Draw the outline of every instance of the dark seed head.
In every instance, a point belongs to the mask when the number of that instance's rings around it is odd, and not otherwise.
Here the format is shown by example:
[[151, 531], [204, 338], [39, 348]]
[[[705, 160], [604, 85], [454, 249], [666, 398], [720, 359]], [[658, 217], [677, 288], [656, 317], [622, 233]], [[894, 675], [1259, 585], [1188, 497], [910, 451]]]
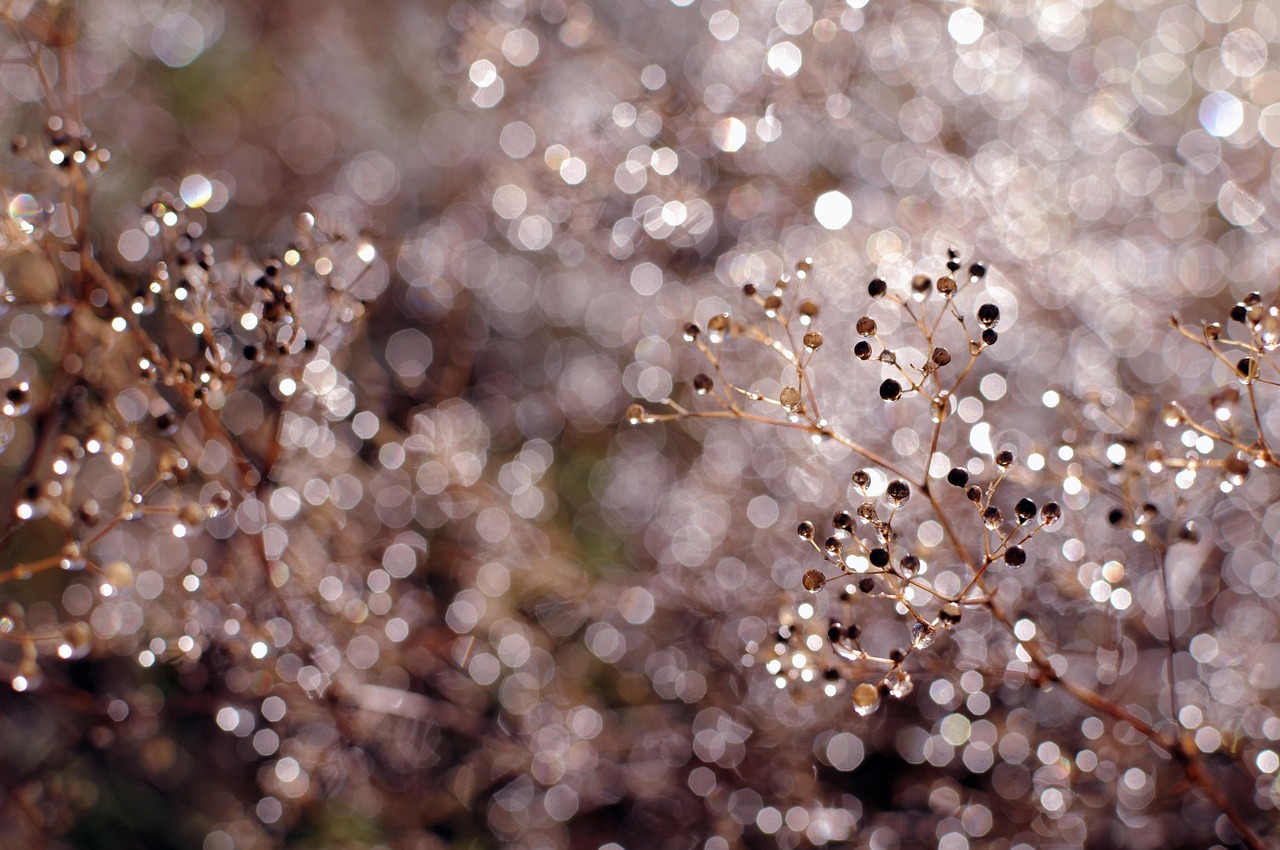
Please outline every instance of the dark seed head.
[[1012, 451], [1008, 450], [1002, 450], [996, 455], [995, 464], [1003, 469], [1007, 469], [1014, 464], [1014, 456]]
[[939, 293], [949, 298], [956, 292], [957, 288], [956, 280], [949, 276], [944, 276], [938, 280], [936, 286]]
[[1108, 514], [1108, 521], [1111, 526], [1119, 526], [1125, 523], [1127, 519], [1127, 513], [1121, 508], [1117, 507], [1110, 510]]
[[915, 575], [918, 571], [920, 567], [920, 560], [916, 555], [908, 553], [900, 559], [899, 567], [904, 575], [909, 577]]
[[895, 649], [890, 652], [889, 656], [890, 660], [896, 664], [901, 662], [905, 656], [903, 652], [899, 649]]
[[877, 326], [875, 320], [867, 316], [862, 316], [857, 321], [855, 327], [858, 334], [865, 337], [870, 337], [876, 334]]
[[987, 346], [993, 346], [998, 340], [998, 334], [993, 328], [987, 328], [982, 331], [981, 338], [982, 343]]
[[1015, 568], [1023, 566], [1026, 563], [1027, 557], [1025, 550], [1018, 546], [1013, 546], [1006, 550], [1005, 556], [1005, 560], [1008, 565]]
[[1040, 509], [1040, 517], [1042, 522], [1047, 525], [1054, 523], [1061, 519], [1062, 515], [1062, 510], [1060, 505], [1056, 502], [1048, 502]]
[[932, 280], [928, 276], [921, 274], [916, 274], [911, 281], [911, 286], [914, 293], [918, 295], [926, 295], [932, 288], [933, 284]]
[[890, 402], [894, 402], [900, 399], [902, 394], [902, 388], [898, 381], [891, 379], [886, 379], [880, 386], [879, 391], [880, 397], [884, 400]]
[[943, 367], [949, 364], [953, 360], [947, 348], [938, 347], [933, 350], [931, 360], [938, 367]]
[[872, 347], [866, 340], [860, 340], [855, 345], [853, 351], [856, 357], [861, 360], [865, 361], [871, 359]]
[[969, 474], [966, 469], [959, 467], [955, 467], [948, 472], [946, 481], [953, 486], [958, 487], [964, 487], [968, 484], [969, 478]]
[[868, 292], [871, 297], [877, 299], [883, 297], [887, 291], [887, 285], [885, 281], [875, 277], [868, 285]]
[[804, 540], [813, 540], [815, 533], [815, 527], [812, 522], [805, 520], [800, 523], [797, 528], [797, 533], [800, 538]]
[[[888, 551], [882, 548], [875, 548], [870, 551], [868, 558], [871, 564], [878, 569], [882, 569], [888, 565], [889, 561], [889, 555]], [[868, 578], [863, 581], [870, 581]]]
[[951, 601], [943, 604], [939, 611], [939, 618], [942, 623], [949, 625], [953, 625], [957, 623], [961, 620], [961, 609], [957, 602]]
[[969, 269], [969, 273], [972, 279], [980, 279], [986, 276], [987, 270], [985, 266], [982, 263], [976, 262], [970, 265]]
[[863, 491], [867, 490], [871, 484], [871, 475], [865, 470], [860, 469], [853, 473], [851, 480], [854, 486]]
[[1245, 322], [1247, 315], [1247, 307], [1244, 305], [1239, 303], [1231, 308], [1229, 315], [1231, 320], [1241, 323]]
[[713, 389], [714, 385], [713, 379], [704, 373], [699, 373], [693, 377], [693, 385], [696, 392], [700, 395], [704, 395], [708, 393]]
[[1036, 515], [1037, 509], [1035, 502], [1028, 498], [1023, 498], [1015, 505], [1015, 513], [1020, 523], [1024, 523], [1029, 521]]
[[990, 328], [995, 326], [1000, 321], [1000, 311], [997, 305], [990, 303], [985, 303], [979, 307], [977, 314], [978, 322], [985, 328]]
[[978, 503], [981, 501], [983, 493], [982, 489], [976, 485], [970, 485], [966, 491], [966, 496], [970, 502]]
[[873, 579], [869, 577], [860, 580], [858, 587], [861, 592], [866, 593], [870, 593], [874, 591], [875, 587], [875, 583]]
[[886, 495], [889, 500], [894, 506], [899, 507], [904, 504], [909, 500], [911, 493], [909, 484], [905, 481], [896, 479], [887, 484]]

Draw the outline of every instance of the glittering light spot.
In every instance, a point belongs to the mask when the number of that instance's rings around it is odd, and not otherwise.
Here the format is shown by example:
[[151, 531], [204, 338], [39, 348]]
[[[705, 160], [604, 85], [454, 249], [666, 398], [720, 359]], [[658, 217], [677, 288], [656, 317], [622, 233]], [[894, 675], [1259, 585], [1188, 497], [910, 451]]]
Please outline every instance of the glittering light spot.
[[839, 191], [833, 190], [820, 195], [815, 202], [814, 211], [815, 217], [821, 226], [829, 230], [839, 230], [846, 226], [852, 220], [853, 212], [852, 203], [848, 196]]
[[[184, 178], [180, 185], [180, 194], [183, 200], [189, 207], [198, 208], [205, 206], [213, 197], [213, 184], [209, 179], [199, 174], [193, 174]], [[176, 215], [173, 223], [176, 224]]]
[[20, 225], [25, 232], [29, 233], [33, 231], [34, 227], [31, 222], [40, 213], [39, 204], [31, 194], [18, 194], [10, 202], [8, 208], [9, 215]]
[[147, 254], [150, 247], [150, 241], [144, 232], [137, 229], [130, 229], [121, 234], [117, 241], [117, 247], [121, 256], [129, 262], [137, 262], [143, 259]]
[[1199, 117], [1201, 124], [1210, 135], [1220, 138], [1230, 136], [1238, 130], [1243, 123], [1244, 113], [1242, 103], [1233, 95], [1224, 91], [1210, 93], [1201, 103], [1199, 109]]
[[982, 16], [975, 10], [971, 8], [961, 8], [952, 13], [948, 21], [948, 34], [958, 43], [964, 45], [974, 44], [982, 35], [984, 30], [984, 22]]
[[722, 120], [715, 125], [712, 134], [712, 140], [721, 150], [730, 153], [738, 151], [745, 144], [747, 136], [747, 127], [739, 118], [731, 117]]
[[577, 157], [569, 157], [560, 164], [559, 171], [561, 178], [570, 185], [577, 185], [583, 181], [587, 174], [587, 167], [585, 162], [581, 159]]
[[772, 46], [767, 55], [767, 66], [773, 72], [784, 77], [793, 77], [799, 72], [802, 62], [802, 54], [800, 48], [790, 41], [784, 41]]

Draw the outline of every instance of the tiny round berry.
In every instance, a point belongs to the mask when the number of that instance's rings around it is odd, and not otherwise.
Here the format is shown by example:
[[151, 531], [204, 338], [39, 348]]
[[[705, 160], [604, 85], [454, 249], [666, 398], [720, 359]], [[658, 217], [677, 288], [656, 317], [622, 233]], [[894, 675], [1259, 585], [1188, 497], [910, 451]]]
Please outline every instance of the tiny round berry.
[[875, 587], [874, 579], [869, 578], [863, 578], [859, 583], [858, 588], [863, 593], [870, 593], [874, 591]]
[[904, 653], [898, 649], [894, 649], [889, 654], [890, 660], [896, 664], [901, 662], [905, 657]]
[[946, 625], [954, 625], [960, 622], [962, 616], [960, 607], [958, 603], [954, 601], [949, 601], [942, 606], [939, 611], [939, 620]]
[[977, 262], [970, 264], [969, 273], [972, 279], [980, 279], [986, 276], [987, 270], [984, 264]]
[[693, 386], [698, 395], [704, 395], [710, 392], [714, 386], [714, 382], [712, 378], [704, 373], [699, 373], [693, 377]]
[[821, 571], [815, 569], [807, 571], [802, 578], [802, 583], [805, 589], [811, 593], [815, 593], [821, 590], [827, 582], [826, 578]]
[[902, 388], [898, 381], [891, 379], [887, 379], [880, 384], [879, 394], [882, 399], [889, 402], [894, 402], [900, 399], [902, 395]]
[[1200, 541], [1200, 533], [1195, 523], [1189, 521], [1179, 527], [1176, 533], [1177, 540], [1181, 542], [1185, 542], [1194, 544]]
[[[955, 279], [949, 276], [943, 276], [936, 282], [937, 290], [945, 297], [951, 297], [957, 291], [957, 285]], [[948, 269], [955, 272], [955, 269]], [[948, 267], [951, 267], [949, 262]]]
[[949, 352], [946, 348], [938, 347], [933, 350], [931, 357], [933, 363], [938, 367], [944, 367], [951, 363], [952, 358]]
[[1018, 546], [1014, 546], [1005, 551], [1005, 562], [1011, 567], [1017, 568], [1022, 566], [1026, 563], [1027, 555], [1024, 549]]
[[833, 643], [837, 642], [843, 637], [843, 627], [838, 623], [833, 621], [828, 628], [827, 635], [829, 641]]
[[872, 480], [870, 474], [865, 470], [860, 469], [854, 472], [851, 478], [852, 484], [860, 490], [865, 491], [871, 486]]
[[909, 484], [905, 481], [899, 479], [895, 479], [889, 483], [886, 489], [886, 495], [890, 502], [896, 507], [900, 507], [909, 500], [911, 493]]
[[812, 541], [815, 535], [815, 526], [811, 521], [805, 520], [800, 523], [797, 528], [797, 534], [802, 540]]
[[855, 327], [858, 334], [864, 337], [870, 337], [875, 335], [877, 330], [877, 325], [874, 319], [868, 316], [862, 316], [857, 321]]
[[900, 569], [903, 574], [908, 577], [915, 575], [919, 571], [920, 565], [920, 560], [916, 555], [908, 553], [901, 558], [899, 564]]
[[1029, 521], [1036, 515], [1037, 509], [1035, 502], [1028, 498], [1023, 498], [1015, 505], [1015, 513], [1020, 523], [1024, 523]]
[[870, 359], [872, 352], [871, 345], [865, 340], [860, 340], [855, 345], [853, 351], [855, 356], [859, 359], [865, 361]]
[[806, 349], [811, 352], [817, 351], [823, 345], [823, 338], [822, 334], [816, 331], [811, 331], [804, 334], [803, 340], [803, 344]]
[[[889, 564], [889, 555], [888, 551], [882, 548], [875, 548], [870, 551], [868, 558], [872, 566], [879, 568], [883, 568]], [[863, 579], [864, 583], [870, 581], [869, 579]]]
[[700, 327], [695, 323], [687, 323], [684, 329], [684, 339], [689, 342], [692, 342], [697, 339], [701, 332]]
[[1231, 308], [1229, 315], [1230, 319], [1239, 323], [1244, 323], [1247, 317], [1247, 309], [1245, 305], [1239, 303]]
[[1121, 508], [1117, 507], [1110, 510], [1108, 514], [1108, 521], [1111, 526], [1119, 526], [1123, 524], [1127, 521], [1127, 512]]
[[1060, 505], [1056, 502], [1048, 502], [1041, 508], [1040, 513], [1041, 522], [1047, 525], [1055, 523], [1062, 518], [1062, 510]]
[[990, 303], [985, 303], [979, 307], [977, 317], [980, 324], [985, 328], [991, 328], [998, 324], [1000, 320], [1000, 311], [997, 305]]
[[1014, 464], [1014, 455], [1012, 451], [1008, 450], [1001, 450], [996, 456], [995, 461], [996, 465], [1006, 470]]
[[911, 286], [914, 293], [920, 297], [926, 294], [933, 288], [933, 281], [928, 276], [921, 274], [916, 274], [911, 281]]
[[946, 480], [950, 485], [957, 487], [964, 487], [968, 484], [969, 478], [969, 474], [966, 469], [959, 467], [955, 467], [948, 472]]
[[837, 529], [848, 533], [852, 533], [854, 529], [854, 524], [853, 519], [848, 511], [839, 511], [833, 518], [833, 527]]
[[879, 700], [879, 691], [875, 686], [868, 683], [861, 683], [854, 689], [852, 698], [856, 707], [869, 710], [874, 709]]
[[871, 297], [878, 299], [884, 296], [887, 291], [887, 285], [885, 281], [875, 277], [868, 285], [868, 292]]
[[970, 485], [966, 491], [966, 496], [968, 500], [975, 503], [979, 503], [981, 501], [983, 493], [982, 489], [976, 485]]
[[994, 345], [998, 340], [998, 334], [993, 328], [986, 328], [981, 335], [981, 340], [983, 344], [989, 347]]

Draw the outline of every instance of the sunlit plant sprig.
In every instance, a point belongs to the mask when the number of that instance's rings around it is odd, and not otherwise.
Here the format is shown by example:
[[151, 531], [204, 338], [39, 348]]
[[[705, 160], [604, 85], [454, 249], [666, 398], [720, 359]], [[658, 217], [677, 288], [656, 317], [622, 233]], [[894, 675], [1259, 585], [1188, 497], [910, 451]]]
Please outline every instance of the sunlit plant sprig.
[[[922, 363], [903, 362], [870, 315], [857, 319], [853, 359], [888, 367], [877, 394], [886, 405], [917, 397], [928, 403], [932, 426], [922, 470], [909, 457], [887, 458], [851, 438], [823, 416], [812, 366], [825, 341], [814, 325], [821, 307], [803, 294], [814, 265], [807, 259], [797, 264], [794, 277], [781, 277], [765, 292], [752, 283], [742, 291], [763, 318], [742, 320], [723, 312], [709, 319], [705, 333], [696, 323], [685, 326], [684, 335], [709, 366], [691, 380], [694, 393], [709, 400], [713, 406], [692, 408], [666, 397], [659, 412], [634, 403], [626, 413], [632, 425], [689, 419], [735, 419], [807, 432], [814, 441], [834, 440], [878, 469], [857, 469], [850, 480], [864, 501], [854, 509], [836, 512], [828, 534], [806, 519], [796, 532], [824, 563], [805, 572], [800, 582], [810, 594], [837, 587], [846, 615], [829, 620], [825, 644], [794, 621], [783, 622], [771, 647], [749, 646], [784, 688], [790, 679], [815, 680], [813, 667], [823, 665], [824, 691], [835, 696], [845, 681], [854, 682], [851, 701], [858, 714], [874, 713], [886, 696], [902, 698], [914, 689], [907, 660], [933, 645], [938, 634], [960, 623], [966, 607], [981, 607], [1010, 634], [1030, 685], [1058, 685], [1095, 712], [1125, 722], [1184, 765], [1188, 777], [1223, 811], [1251, 848], [1264, 846], [1241, 814], [1214, 783], [1193, 743], [1164, 731], [1098, 691], [1066, 679], [1032, 622], [1008, 616], [988, 586], [993, 564], [1016, 569], [1028, 562], [1026, 546], [1041, 532], [1060, 526], [1064, 512], [1056, 500], [1038, 504], [1028, 496], [1016, 496], [1006, 519], [1002, 488], [1018, 460], [1008, 448], [992, 447], [995, 476], [984, 485], [964, 466], [938, 468], [942, 430], [955, 406], [958, 390], [986, 351], [999, 341], [1000, 309], [995, 303], [982, 303], [968, 316], [960, 310], [955, 296], [984, 279], [987, 268], [975, 261], [957, 281], [962, 264], [952, 249], [944, 276], [913, 275], [902, 295], [878, 277], [866, 286], [870, 299], [885, 299], [903, 311], [928, 352]], [[1204, 432], [1256, 463], [1276, 462], [1263, 437], [1253, 387], [1275, 383], [1261, 373], [1275, 367], [1269, 355], [1280, 341], [1280, 326], [1262, 325], [1274, 312], [1261, 311], [1255, 298], [1242, 317], [1255, 316], [1247, 356], [1234, 365], [1246, 386], [1258, 435], [1252, 442], [1241, 441], [1238, 431]], [[942, 538], [969, 576], [959, 593], [943, 594], [929, 581], [927, 556], [947, 557], [936, 550], [913, 552], [900, 513], [914, 492], [922, 496], [942, 531]], [[724, 348], [735, 339], [763, 347], [782, 361], [784, 380], [776, 398], [733, 381], [725, 369]], [[900, 646], [886, 650], [862, 646], [854, 599], [887, 603], [910, 627]], [[937, 342], [943, 323], [950, 319], [963, 335], [967, 358], [957, 359]], [[960, 523], [971, 521], [981, 532], [981, 557], [971, 557]], [[940, 494], [942, 480], [962, 491], [969, 510], [955, 511]], [[1074, 464], [1061, 482], [1066, 493], [1079, 492], [1081, 471]], [[1219, 335], [1206, 331], [1204, 344], [1218, 356]], [[1238, 460], [1226, 472], [1240, 477]]]
[[[1280, 455], [1276, 454], [1263, 423], [1264, 416], [1276, 399], [1276, 390], [1280, 385], [1280, 366], [1274, 354], [1280, 346], [1280, 307], [1264, 305], [1261, 293], [1252, 292], [1230, 309], [1227, 319], [1204, 324], [1195, 330], [1174, 317], [1171, 324], [1181, 333], [1230, 370], [1236, 381], [1221, 386], [1206, 398], [1212, 418], [1195, 416], [1179, 401], [1169, 401], [1160, 414], [1166, 426], [1188, 428], [1187, 453], [1152, 457], [1152, 462], [1177, 469], [1183, 477], [1194, 478], [1196, 470], [1206, 467], [1219, 467], [1230, 484], [1242, 484], [1251, 467], [1280, 468]], [[1218, 457], [1209, 456], [1215, 449], [1224, 453]]]

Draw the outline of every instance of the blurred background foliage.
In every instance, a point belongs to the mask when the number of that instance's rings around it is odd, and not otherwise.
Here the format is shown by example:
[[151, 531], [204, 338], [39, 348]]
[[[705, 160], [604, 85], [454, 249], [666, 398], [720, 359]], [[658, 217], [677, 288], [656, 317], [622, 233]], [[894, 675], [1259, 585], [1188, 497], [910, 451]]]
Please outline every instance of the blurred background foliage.
[[[141, 235], [150, 202], [208, 185], [195, 216], [223, 263], [261, 263], [297, 239], [301, 211], [344, 245], [377, 249], [331, 367], [352, 406], [308, 409], [271, 485], [294, 509], [258, 492], [289, 541], [276, 557], [295, 577], [166, 606], [195, 561], [239, 576], [250, 534], [221, 519], [189, 538], [152, 545], [155, 526], [103, 538], [104, 560], [131, 552], [165, 589], [82, 602], [77, 577], [48, 572], [0, 590], [34, 624], [93, 623], [92, 651], [66, 663], [41, 648], [39, 687], [0, 696], [0, 845], [85, 848], [790, 847], [828, 843], [869, 848], [1232, 847], [1239, 837], [1164, 753], [1052, 689], [1032, 689], [1008, 633], [975, 615], [921, 662], [914, 693], [866, 718], [801, 675], [828, 664], [817, 651], [781, 679], [762, 668], [786, 624], [824, 631], [837, 603], [803, 598], [801, 575], [815, 563], [792, 530], [850, 504], [851, 453], [756, 423], [709, 420], [637, 429], [622, 424], [629, 403], [689, 402], [698, 357], [678, 340], [684, 322], [749, 311], [741, 286], [769, 286], [807, 257], [827, 345], [814, 367], [832, 396], [823, 411], [875, 449], [921, 466], [928, 407], [887, 408], [875, 395], [880, 368], [851, 369], [852, 321], [871, 309], [865, 282], [942, 275], [947, 247], [989, 264], [982, 292], [1003, 309], [1000, 340], [973, 376], [940, 451], [980, 475], [993, 446], [1049, 459], [1045, 472], [1015, 482], [1038, 499], [1061, 498], [1064, 478], [1080, 478], [1065, 530], [1033, 547], [1027, 567], [997, 577], [1005, 607], [1035, 623], [1072, 671], [1168, 731], [1190, 735], [1257, 831], [1275, 837], [1280, 703], [1276, 477], [1258, 473], [1234, 491], [1109, 480], [1106, 447], [1179, 441], [1155, 416], [1174, 397], [1201, 412], [1232, 370], [1181, 338], [1166, 317], [1218, 320], [1251, 290], [1275, 298], [1280, 5], [1242, 0], [982, 3], [718, 0], [420, 2], [313, 0], [10, 0], [0, 73], [0, 132], [42, 140], [51, 113], [83, 124], [112, 157], [93, 185], [89, 238], [98, 259], [131, 289], [164, 252]], [[1170, 716], [1161, 583], [1143, 549], [1107, 513], [1134, 500], [1158, 502], [1169, 522], [1197, 519], [1203, 537], [1177, 560], [1174, 639], [1182, 715]], [[18, 305], [1, 318], [3, 380], [52, 384], [58, 336]], [[228, 429], [253, 446], [281, 395], [263, 384], [223, 411]], [[57, 201], [56, 181], [16, 152], [2, 170], [5, 197]], [[786, 377], [762, 352], [734, 348], [725, 361], [740, 381], [774, 398]], [[36, 424], [19, 418], [0, 467], [12, 494], [25, 484]], [[29, 523], [7, 541], [6, 568], [58, 545], [58, 532]], [[190, 414], [175, 438], [204, 473], [215, 438]], [[889, 613], [865, 616], [878, 641], [902, 640]], [[1264, 405], [1257, 424], [1280, 436], [1280, 407]], [[901, 313], [880, 310], [881, 333], [907, 332]], [[31, 50], [55, 90], [51, 104], [31, 66]], [[250, 635], [277, 635], [254, 655]]]

